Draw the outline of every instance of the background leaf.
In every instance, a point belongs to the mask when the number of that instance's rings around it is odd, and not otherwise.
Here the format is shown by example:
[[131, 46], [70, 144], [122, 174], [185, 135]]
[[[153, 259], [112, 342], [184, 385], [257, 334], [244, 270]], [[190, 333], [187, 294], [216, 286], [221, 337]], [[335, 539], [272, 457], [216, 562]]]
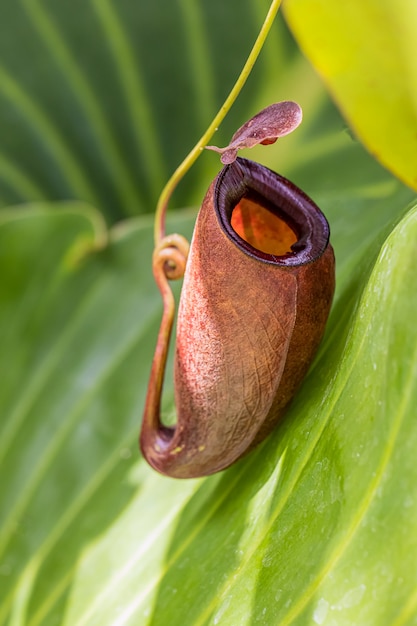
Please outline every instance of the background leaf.
[[[2, 206], [41, 199], [76, 199], [90, 202], [101, 209], [112, 222], [123, 216], [152, 211], [163, 184], [204, 131], [231, 88], [253, 43], [268, 7], [268, 2], [205, 0], [196, 4], [189, 0], [142, 2], [102, 0], [3, 0], [0, 46], [0, 202]], [[253, 113], [253, 100], [265, 75], [266, 59], [260, 61], [235, 110], [246, 119]], [[178, 200], [182, 205], [197, 201], [201, 194], [200, 181], [204, 165], [199, 162], [188, 177]], [[283, 34], [279, 41], [280, 54], [291, 49], [291, 40], [280, 25], [275, 28]], [[288, 53], [275, 59], [274, 70], [278, 76]], [[235, 121], [227, 121], [223, 127], [229, 136], [235, 131]], [[218, 163], [212, 158], [206, 167], [213, 176]], [[239, 29], [235, 27], [237, 6], [239, 10]]]
[[[415, 241], [417, 222], [414, 193], [393, 178], [353, 139], [313, 71], [296, 49], [282, 21], [278, 21], [243, 96], [219, 132], [219, 144], [225, 145], [235, 129], [261, 107], [279, 99], [296, 99], [304, 106], [304, 124], [293, 136], [243, 154], [282, 172], [313, 196], [329, 218], [337, 261], [337, 291], [324, 342], [305, 383], [280, 426], [260, 448], [225, 472], [202, 480], [178, 481], [157, 476], [140, 458], [137, 445], [140, 417], [162, 306], [151, 275], [152, 216], [132, 217], [107, 230], [100, 213], [82, 201], [88, 199], [111, 221], [131, 211], [150, 211], [153, 204], [132, 201], [111, 163], [117, 153], [138, 193], [151, 200], [154, 193], [144, 157], [150, 144], [136, 141], [128, 100], [156, 116], [146, 130], [170, 170], [203, 131], [209, 92], [223, 98], [247, 51], [249, 35], [266, 12], [267, 3], [174, 2], [139, 3], [119, 2], [6, 2], [0, 58], [13, 82], [0, 81], [0, 123], [4, 125], [3, 202], [43, 198], [40, 203], [4, 209], [0, 214], [0, 370], [3, 378], [0, 387], [0, 624], [44, 625], [247, 624], [407, 624], [416, 619], [415, 465], [416, 339]], [[220, 165], [216, 156], [205, 152], [173, 203], [198, 204]], [[191, 235], [195, 210], [171, 212], [168, 231]], [[70, 171], [81, 176], [94, 193], [91, 197], [62, 179]], [[163, 413], [173, 414], [172, 370], [168, 371]], [[41, 190], [38, 197], [14, 184], [13, 172]], [[119, 148], [113, 155], [98, 141], [100, 127]], [[130, 77], [134, 63], [146, 77], [144, 92]], [[27, 42], [15, 54], [16, 41]], [[76, 202], [52, 202], [75, 196]], [[167, 36], [162, 46], [155, 33]]]
[[417, 169], [415, 156], [417, 149], [417, 71], [415, 61], [417, 54], [417, 8], [414, 0], [401, 0], [395, 4], [382, 0], [355, 0], [341, 4], [328, 0], [285, 0], [286, 17], [302, 49], [322, 76], [354, 132], [378, 160], [412, 188], [417, 189]]

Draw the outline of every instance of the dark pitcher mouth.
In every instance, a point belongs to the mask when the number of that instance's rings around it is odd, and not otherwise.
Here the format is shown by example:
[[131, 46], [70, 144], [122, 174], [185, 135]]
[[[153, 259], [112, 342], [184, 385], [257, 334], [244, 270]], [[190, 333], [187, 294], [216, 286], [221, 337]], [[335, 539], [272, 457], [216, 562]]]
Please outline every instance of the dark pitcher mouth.
[[214, 204], [217, 217], [224, 232], [241, 250], [250, 256], [267, 263], [284, 266], [296, 266], [308, 264], [320, 257], [324, 252], [329, 242], [330, 230], [327, 220], [315, 203], [293, 183], [269, 169], [255, 162], [238, 157], [232, 164], [225, 166], [218, 176], [214, 192]]

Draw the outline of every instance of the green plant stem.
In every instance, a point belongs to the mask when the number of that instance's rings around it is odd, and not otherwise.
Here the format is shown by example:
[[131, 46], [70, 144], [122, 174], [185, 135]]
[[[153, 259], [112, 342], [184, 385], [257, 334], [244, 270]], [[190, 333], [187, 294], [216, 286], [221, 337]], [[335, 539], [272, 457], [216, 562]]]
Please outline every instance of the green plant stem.
[[175, 171], [165, 186], [159, 198], [156, 209], [154, 227], [155, 247], [159, 246], [162, 240], [165, 236], [165, 217], [168, 204], [173, 192], [178, 184], [197, 159], [200, 154], [220, 125], [238, 96], [251, 72], [265, 41], [280, 6], [282, 0], [272, 0], [269, 10], [252, 49], [240, 74], [236, 82], [222, 106], [205, 132], [194, 147]]

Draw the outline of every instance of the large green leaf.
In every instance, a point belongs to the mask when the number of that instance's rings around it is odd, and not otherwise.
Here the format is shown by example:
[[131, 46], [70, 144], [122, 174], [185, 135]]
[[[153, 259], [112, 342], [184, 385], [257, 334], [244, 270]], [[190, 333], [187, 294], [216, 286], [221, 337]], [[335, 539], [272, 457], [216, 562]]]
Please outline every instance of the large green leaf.
[[[4, 214], [0, 226], [0, 324], [3, 348], [0, 356], [2, 433], [1, 529], [0, 534], [2, 587], [1, 624], [178, 624], [327, 623], [380, 623], [378, 615], [414, 614], [417, 544], [413, 538], [416, 521], [414, 405], [417, 399], [415, 310], [416, 252], [417, 209], [410, 211], [379, 249], [385, 233], [404, 210], [409, 193], [391, 180], [391, 192], [382, 197], [371, 186], [363, 197], [321, 198], [333, 225], [333, 241], [340, 264], [336, 303], [320, 356], [281, 427], [253, 454], [222, 474], [203, 480], [177, 481], [158, 476], [140, 461], [135, 441], [161, 306], [150, 275], [151, 223], [139, 218], [113, 230], [107, 244], [98, 215], [81, 206], [39, 207]], [[194, 216], [178, 214], [170, 228], [189, 234]], [[173, 388], [168, 374], [166, 404], [169, 411]]]
[[[150, 217], [131, 218], [107, 231], [98, 212], [81, 202], [42, 202], [0, 212], [0, 473], [0, 624], [28, 626], [246, 624], [413, 624], [417, 618], [416, 579], [415, 409], [417, 393], [415, 307], [417, 210], [408, 206], [415, 196], [381, 168], [351, 137], [314, 74], [278, 22], [243, 98], [219, 134], [219, 144], [225, 144], [236, 127], [263, 105], [286, 97], [299, 100], [304, 109], [304, 124], [293, 136], [246, 153], [287, 175], [313, 196], [329, 217], [337, 260], [337, 293], [327, 332], [316, 362], [282, 424], [260, 448], [222, 474], [201, 480], [179, 481], [159, 477], [140, 458], [137, 442], [145, 391], [162, 306], [151, 276], [152, 226]], [[125, 185], [128, 180], [152, 203], [163, 171], [146, 169], [143, 159], [151, 144], [137, 142], [129, 101], [155, 113], [154, 123], [143, 131], [164, 158], [166, 171], [175, 166], [210, 118], [210, 73], [216, 100], [222, 98], [256, 28], [267, 3], [208, 2], [174, 2], [20, 2], [7, 0], [2, 18], [1, 58], [8, 72], [0, 74], [0, 119], [4, 136], [1, 186], [4, 205], [20, 199], [71, 198], [93, 201], [110, 218], [139, 208]], [[219, 166], [217, 156], [206, 153], [177, 199], [198, 203]], [[191, 235], [194, 211], [172, 213], [169, 230]], [[172, 369], [168, 371], [163, 412], [173, 413]], [[146, 89], [132, 79], [132, 59], [141, 63]], [[207, 55], [202, 32], [226, 45], [231, 58], [212, 41]], [[127, 169], [121, 181], [116, 174], [114, 158], [122, 158]], [[22, 190], [16, 181], [34, 183], [40, 194]], [[179, 62], [168, 70], [161, 82], [158, 66]], [[67, 174], [85, 183], [69, 188]], [[27, 45], [16, 53], [16, 32]], [[167, 35], [166, 47], [158, 42], [157, 31]], [[106, 131], [96, 106], [105, 111]], [[234, 26], [239, 7], [239, 29]]]
[[347, 2], [335, 2], [331, 0], [286, 0], [285, 5], [287, 19], [303, 50], [323, 77], [353, 130], [377, 159], [413, 188], [417, 190], [417, 168], [415, 155], [417, 151], [417, 67], [415, 61], [417, 57], [417, 9], [415, 0], [399, 0], [395, 3], [387, 0], [351, 0]]

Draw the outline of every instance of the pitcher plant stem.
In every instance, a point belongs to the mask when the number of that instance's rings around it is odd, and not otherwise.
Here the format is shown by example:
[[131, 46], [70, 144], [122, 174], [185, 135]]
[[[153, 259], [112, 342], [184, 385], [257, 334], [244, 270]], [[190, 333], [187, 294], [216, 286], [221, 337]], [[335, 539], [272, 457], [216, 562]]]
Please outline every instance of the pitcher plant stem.
[[162, 191], [158, 201], [155, 214], [154, 231], [155, 247], [159, 247], [165, 235], [165, 219], [167, 207], [172, 194], [180, 181], [195, 162], [229, 111], [244, 86], [261, 51], [280, 6], [282, 0], [272, 0], [269, 10], [263, 23], [257, 38], [242, 70], [237, 80], [225, 101], [209, 126], [198, 142], [174, 172]]

